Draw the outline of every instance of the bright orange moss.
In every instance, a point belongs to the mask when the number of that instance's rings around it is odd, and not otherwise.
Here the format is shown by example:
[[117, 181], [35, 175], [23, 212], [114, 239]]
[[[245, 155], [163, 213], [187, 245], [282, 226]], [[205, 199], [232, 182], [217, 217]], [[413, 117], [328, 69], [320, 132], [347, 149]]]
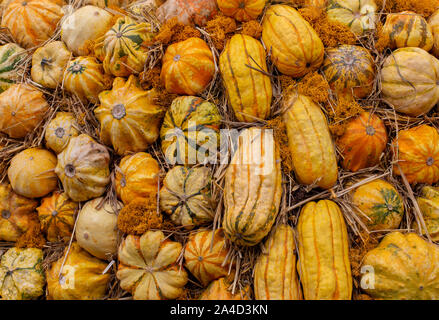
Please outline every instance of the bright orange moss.
[[140, 81], [143, 88], [146, 89], [154, 88], [159, 89], [163, 88], [163, 86], [160, 77], [161, 71], [161, 67], [157, 66], [155, 68], [149, 69], [144, 72], [140, 73], [139, 78]]
[[[396, 13], [404, 11], [413, 11], [424, 16], [424, 17], [428, 17], [435, 11], [439, 8], [439, 0], [386, 0], [385, 3], [384, 13]], [[378, 11], [382, 10], [384, 0], [375, 0], [378, 7]]]
[[156, 36], [153, 41], [159, 43], [166, 45], [186, 40], [192, 37], [201, 37], [201, 33], [197, 30], [191, 26], [185, 25], [179, 22], [176, 17], [167, 21], [161, 28], [159, 32]]
[[316, 71], [305, 75], [299, 83], [297, 89], [300, 94], [305, 95], [311, 98], [318, 103], [322, 103], [327, 101], [329, 97], [329, 92], [330, 88], [325, 78]]
[[336, 103], [329, 104], [325, 104], [325, 105], [329, 119], [329, 127], [331, 132], [335, 137], [339, 137], [343, 135], [345, 131], [347, 123], [346, 119], [347, 120], [355, 116], [364, 111], [362, 107], [350, 96], [341, 96]]
[[267, 121], [265, 128], [273, 129], [274, 139], [280, 153], [282, 164], [282, 170], [288, 175], [293, 169], [293, 165], [292, 156], [290, 150], [288, 146], [288, 138], [285, 124], [281, 116], [272, 119]]
[[375, 47], [378, 52], [382, 52], [389, 46], [390, 42], [390, 40], [388, 34], [385, 34], [381, 31], [383, 30], [383, 26], [381, 22], [380, 21], [377, 25], [377, 40], [375, 44]]
[[217, 50], [221, 51], [223, 50], [228, 39], [230, 39], [237, 28], [236, 21], [232, 18], [224, 16], [225, 15], [218, 14], [215, 18], [207, 22], [205, 29], [210, 36], [212, 40], [213, 44]]
[[241, 33], [252, 37], [256, 39], [257, 39], [261, 38], [262, 34], [262, 28], [261, 24], [257, 21], [256, 20], [253, 20], [243, 23], [242, 27], [242, 31]]
[[18, 238], [15, 245], [19, 248], [38, 248], [42, 249], [46, 243], [46, 241], [41, 231], [41, 226], [37, 216], [32, 217], [31, 224], [27, 231]]

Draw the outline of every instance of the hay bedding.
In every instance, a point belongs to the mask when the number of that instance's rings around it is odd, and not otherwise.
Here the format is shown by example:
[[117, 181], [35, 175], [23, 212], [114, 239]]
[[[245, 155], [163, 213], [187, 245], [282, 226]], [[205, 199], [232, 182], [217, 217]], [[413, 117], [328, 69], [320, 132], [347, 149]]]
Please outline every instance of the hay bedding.
[[[330, 199], [336, 201], [342, 209], [348, 226], [351, 248], [351, 260], [354, 278], [354, 299], [368, 299], [358, 288], [361, 259], [367, 251], [375, 246], [387, 230], [376, 232], [370, 232], [353, 209], [347, 193], [356, 187], [374, 179], [384, 178], [396, 187], [404, 199], [405, 215], [400, 227], [401, 231], [409, 231], [413, 220], [419, 221], [418, 225], [425, 225], [414, 198], [422, 186], [418, 186], [413, 190], [403, 177], [396, 177], [391, 174], [397, 159], [393, 158], [388, 145], [379, 165], [355, 173], [344, 171], [340, 166], [338, 184], [333, 189], [326, 191], [297, 184], [290, 170], [283, 170], [283, 193], [280, 211], [276, 223], [288, 223], [295, 227], [302, 206], [308, 201], [322, 199]], [[223, 128], [232, 129], [240, 129], [252, 126], [266, 127], [275, 129], [276, 141], [282, 144], [286, 138], [278, 117], [281, 113], [282, 93], [287, 89], [295, 89], [307, 93], [316, 83], [311, 81], [308, 87], [302, 86], [305, 81], [295, 81], [280, 74], [272, 64], [268, 55], [267, 61], [273, 85], [272, 117], [266, 121], [255, 119], [254, 123], [236, 122], [233, 111], [227, 102], [218, 68], [219, 54], [224, 43], [235, 32], [241, 32], [257, 34], [261, 31], [253, 24], [243, 26], [239, 24], [231, 27], [224, 22], [224, 17], [218, 17], [216, 22], [205, 28], [183, 28], [174, 24], [174, 28], [180, 28], [180, 33], [174, 35], [164, 43], [155, 44], [150, 47], [150, 56], [140, 77], [145, 88], [160, 86], [158, 79], [161, 63], [161, 59], [168, 44], [194, 35], [203, 38], [212, 49], [217, 67], [213, 81], [201, 96], [217, 105], [223, 118]], [[4, 135], [0, 135], [0, 181], [7, 181], [7, 169], [10, 159], [19, 152], [30, 147], [43, 146], [45, 127], [58, 110], [73, 112], [78, 121], [81, 131], [99, 141], [99, 124], [93, 113], [94, 106], [85, 104], [75, 96], [64, 91], [62, 85], [54, 90], [48, 90], [33, 82], [30, 76], [31, 58], [32, 50], [28, 50], [29, 55], [22, 62], [19, 68], [20, 82], [31, 84], [43, 91], [50, 106], [50, 111], [37, 129], [22, 140], [11, 139]], [[365, 99], [357, 101], [358, 106], [376, 114], [385, 121], [390, 141], [396, 137], [399, 130], [425, 123], [438, 128], [438, 114], [431, 112], [423, 117], [415, 118], [400, 115], [380, 100], [379, 84], [377, 79], [372, 94]], [[330, 37], [325, 43], [356, 43], [368, 49], [373, 54], [378, 71], [389, 51], [380, 52], [376, 49], [377, 33], [370, 33], [362, 37], [355, 37], [344, 29], [346, 37], [340, 37], [339, 32], [331, 38], [331, 34], [324, 25], [325, 21], [302, 6], [304, 1], [292, 1], [306, 19], [321, 30], [320, 35], [324, 34]], [[253, 268], [257, 257], [264, 248], [260, 245], [248, 248], [237, 247], [232, 244], [227, 258], [236, 262], [237, 269], [231, 289], [235, 290], [252, 282]], [[432, 14], [431, 5], [434, 1], [378, 0], [380, 20], [383, 24], [387, 13], [413, 9], [426, 16]], [[214, 176], [213, 194], [218, 203], [214, 222], [206, 228], [217, 229], [221, 224], [223, 208], [222, 192], [227, 164], [212, 165]], [[315, 97], [323, 106], [334, 134], [338, 134], [336, 128], [359, 112], [345, 112], [342, 117], [336, 113], [337, 101], [328, 89], [329, 94], [322, 99]], [[114, 261], [108, 271], [112, 275], [106, 299], [131, 299], [131, 295], [121, 289], [115, 276], [118, 261]], [[43, 265], [46, 270], [50, 264], [63, 256], [63, 251], [73, 240], [68, 243], [53, 243], [47, 242], [44, 246], [45, 259]], [[185, 244], [190, 232], [175, 226], [165, 217], [162, 230], [168, 237]], [[160, 163], [162, 179], [170, 168], [166, 162], [158, 141], [146, 150]], [[120, 158], [109, 148], [111, 155], [112, 183], [107, 187], [106, 198], [114, 203], [116, 199], [114, 183], [114, 177]], [[184, 294], [180, 299], [194, 299], [201, 293], [202, 287], [191, 275]], [[136, 20], [150, 22], [158, 32], [161, 26], [151, 10], [143, 10], [141, 15], [126, 13]], [[8, 30], [0, 28], [0, 45], [13, 42]], [[167, 107], [175, 96], [165, 94], [162, 89], [161, 103]], [[13, 247], [14, 243], [0, 241], [0, 256], [9, 248]], [[74, 0], [69, 3], [74, 9], [83, 6], [82, 0]], [[282, 157], [284, 169], [290, 160], [287, 154]], [[60, 39], [59, 31], [48, 41]], [[106, 9], [117, 14], [114, 9]], [[228, 26], [230, 30], [225, 30], [224, 25]]]

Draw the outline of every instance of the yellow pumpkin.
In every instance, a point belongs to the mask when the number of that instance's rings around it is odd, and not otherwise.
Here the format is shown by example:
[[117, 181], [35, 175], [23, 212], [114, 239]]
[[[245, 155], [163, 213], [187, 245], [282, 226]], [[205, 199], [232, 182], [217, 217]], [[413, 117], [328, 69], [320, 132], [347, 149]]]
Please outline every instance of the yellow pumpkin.
[[282, 182], [279, 151], [276, 146], [272, 132], [256, 127], [242, 131], [238, 139], [237, 149], [226, 171], [225, 177], [224, 196], [225, 213], [223, 219], [223, 226], [226, 236], [233, 242], [239, 245], [250, 246], [256, 245], [269, 233], [278, 213], [279, 209], [282, 191]]
[[180, 267], [177, 261], [182, 251], [182, 247], [180, 243], [171, 241], [160, 231], [148, 231], [141, 236], [128, 235], [121, 244], [118, 251], [119, 265], [116, 275], [120, 282], [121, 288], [133, 294], [134, 300], [152, 300], [175, 299], [183, 294], [183, 288], [186, 284], [188, 280], [186, 271]]
[[295, 252], [296, 248], [293, 229], [289, 226], [283, 224], [276, 227], [265, 243], [265, 252], [262, 251], [256, 262], [254, 269], [254, 291], [256, 300], [302, 300], [302, 294], [296, 270], [296, 257]]
[[322, 200], [318, 202], [308, 202], [301, 210], [297, 227], [298, 233], [299, 257], [298, 269], [303, 289], [303, 293], [306, 300], [350, 300], [352, 293], [352, 278], [349, 257], [349, 245], [346, 225], [342, 214], [337, 204], [329, 200]]
[[175, 224], [183, 226], [187, 229], [191, 229], [196, 226], [212, 222], [215, 215], [215, 209], [216, 205], [211, 193], [212, 183], [212, 175], [210, 169], [206, 167], [197, 167], [191, 168], [180, 166], [176, 166], [167, 173], [163, 183], [163, 187], [160, 191], [160, 209], [170, 215], [172, 220]]
[[337, 181], [338, 175], [338, 168], [334, 145], [329, 130], [326, 119], [319, 106], [306, 96], [300, 95], [294, 95], [285, 99], [285, 106], [287, 110], [284, 114], [284, 120], [287, 130], [289, 148], [292, 155], [294, 169], [296, 176], [301, 183], [308, 185], [316, 185], [325, 189], [329, 189], [333, 187]]
[[55, 170], [63, 185], [66, 194], [74, 201], [86, 201], [101, 196], [105, 191], [110, 181], [110, 175], [109, 166], [110, 156], [106, 148], [96, 142], [85, 133], [71, 139], [68, 145], [58, 156], [58, 163]]
[[239, 121], [248, 122], [253, 122], [257, 119], [265, 119], [270, 115], [272, 96], [272, 87], [266, 64], [266, 57], [264, 49], [259, 41], [249, 36], [240, 34], [235, 34], [228, 42], [220, 57], [220, 69], [227, 95], [236, 117]]
[[64, 86], [67, 91], [78, 96], [81, 100], [85, 101], [87, 100], [95, 104], [99, 102], [98, 96], [101, 92], [110, 88], [111, 87], [112, 77], [104, 73], [102, 65], [94, 57], [78, 57], [68, 63], [64, 76]]
[[22, 138], [34, 130], [41, 123], [49, 109], [49, 105], [45, 99], [42, 92], [26, 84], [14, 84], [7, 90], [0, 94], [0, 131], [12, 138]]
[[266, 4], [266, 0], [217, 0], [218, 7], [224, 15], [233, 17], [236, 21], [248, 21], [257, 19], [262, 12]]
[[404, 214], [404, 206], [403, 199], [394, 186], [387, 182], [381, 179], [378, 179], [362, 185], [355, 189], [352, 194], [352, 202], [355, 208], [358, 212], [358, 216], [365, 222], [369, 230], [380, 230], [397, 229], [399, 226]]
[[145, 63], [148, 57], [148, 46], [154, 36], [151, 25], [147, 23], [138, 23], [126, 16], [119, 18], [107, 33], [96, 40], [96, 44], [94, 48], [95, 54], [98, 59], [102, 61], [105, 72], [118, 77], [128, 76], [134, 73], [141, 73], [144, 69]]
[[64, 2], [55, 0], [13, 0], [8, 4], [3, 13], [0, 26], [8, 28], [16, 42], [27, 49], [37, 46], [41, 44], [53, 36], [55, 32], [58, 23], [63, 16], [62, 6]]
[[204, 290], [198, 299], [201, 300], [251, 300], [251, 293], [250, 286], [247, 285], [241, 288], [237, 287], [235, 293], [232, 293], [231, 288], [233, 281], [230, 281], [229, 277], [223, 277], [219, 279], [212, 281], [208, 287]]
[[[46, 271], [47, 287], [47, 300], [99, 300], [105, 297], [107, 289], [111, 276], [109, 272], [103, 274], [108, 264], [93, 257], [85, 251], [81, 249], [77, 243], [73, 242], [70, 248], [66, 246], [63, 256], [52, 264], [50, 268]], [[65, 259], [66, 253], [68, 257]]]
[[45, 277], [42, 264], [43, 258], [43, 251], [39, 249], [33, 248], [20, 249], [15, 247], [10, 249], [1, 257], [0, 264], [0, 297], [4, 300], [28, 300], [35, 299], [44, 294]]
[[[10, 87], [15, 83], [21, 79], [19, 72], [20, 68], [22, 62], [26, 56], [26, 51], [15, 43], [7, 43], [7, 44], [0, 46], [0, 93], [1, 93]], [[1, 10], [0, 12], [0, 18], [1, 16]]]
[[57, 112], [55, 118], [50, 121], [46, 128], [45, 138], [46, 146], [51, 149], [58, 154], [62, 152], [67, 146], [71, 138], [79, 135], [79, 127], [73, 114], [68, 112]]
[[36, 200], [23, 197], [14, 192], [9, 184], [2, 183], [0, 186], [0, 240], [9, 241], [17, 241], [17, 239], [29, 229], [36, 217], [35, 209], [37, 208], [38, 204]]
[[263, 29], [262, 34], [262, 39], [268, 52], [271, 52], [271, 59], [281, 73], [298, 78], [303, 76], [309, 72], [319, 68], [323, 61], [324, 55], [324, 47], [322, 42], [318, 35], [308, 22], [292, 7], [285, 5], [274, 5], [269, 7], [265, 14], [262, 25]]
[[428, 23], [431, 29], [433, 36], [433, 44], [432, 53], [437, 57], [439, 57], [439, 10], [436, 10], [430, 17], [428, 21]]
[[426, 186], [421, 189], [421, 195], [416, 199], [420, 209], [422, 213], [425, 224], [427, 230], [426, 231], [423, 227], [419, 228], [419, 224], [414, 220], [412, 227], [415, 231], [421, 230], [422, 234], [426, 235], [428, 230], [428, 233], [433, 241], [439, 241], [439, 189], [436, 187]]
[[[140, 0], [132, 3], [128, 5], [127, 10], [128, 8], [128, 11], [136, 15], [142, 16], [144, 12], [153, 13], [155, 13], [158, 8], [159, 7], [166, 1], [164, 0]], [[97, 0], [100, 1], [105, 1], [103, 0]]]
[[78, 203], [70, 200], [65, 193], [57, 191], [51, 195], [42, 199], [41, 205], [37, 209], [42, 231], [46, 236], [47, 240], [52, 242], [63, 241], [68, 241], [70, 238], [74, 227], [76, 215], [78, 208]]
[[137, 78], [132, 75], [127, 81], [123, 78], [116, 78], [113, 83], [113, 89], [110, 91], [104, 91], [99, 94], [100, 106], [94, 110], [94, 112], [101, 125], [100, 136], [101, 140], [106, 144], [114, 147], [115, 151], [120, 155], [124, 155], [131, 152], [139, 152], [145, 150], [150, 145], [155, 142], [159, 135], [159, 128], [165, 112], [156, 102], [157, 94], [155, 90], [145, 91], [141, 88], [140, 84]]
[[391, 13], [387, 15], [386, 21], [382, 29], [382, 35], [388, 39], [388, 46], [392, 49], [406, 47], [418, 47], [427, 51], [431, 50], [433, 46], [433, 36], [431, 27], [423, 17], [424, 16], [411, 11], [405, 11], [398, 13]]
[[218, 229], [214, 231], [200, 231], [190, 235], [184, 251], [185, 267], [200, 281], [203, 286], [206, 286], [214, 280], [228, 275], [231, 268], [230, 261], [227, 257], [228, 249], [226, 245], [224, 234], [222, 229]]
[[418, 116], [429, 112], [439, 101], [439, 88], [437, 84], [439, 80], [439, 60], [422, 49], [409, 47], [398, 49], [385, 59], [382, 67], [380, 80], [381, 84], [383, 100], [391, 106], [397, 111], [412, 116]]
[[54, 89], [62, 82], [65, 69], [71, 57], [71, 53], [67, 49], [65, 45], [60, 41], [53, 41], [37, 49], [32, 56], [32, 67], [31, 72], [32, 80], [36, 82], [44, 87]]
[[45, 196], [56, 189], [58, 184], [57, 176], [54, 171], [57, 164], [57, 159], [52, 153], [46, 150], [37, 148], [29, 148], [19, 153], [12, 158], [8, 173], [9, 180], [14, 191], [22, 196], [30, 198], [37, 198]]
[[61, 39], [66, 45], [68, 49], [76, 55], [83, 56], [93, 53], [93, 42], [98, 38], [104, 35], [112, 26], [114, 22], [113, 19], [113, 15], [107, 11], [95, 6], [87, 5], [78, 9], [66, 17], [61, 24]]
[[211, 50], [205, 41], [199, 38], [190, 38], [186, 40], [172, 44], [168, 47], [162, 60], [161, 80], [168, 92], [183, 95], [195, 95], [200, 94], [204, 91], [211, 81], [215, 73], [215, 64], [213, 55]]
[[388, 233], [378, 246], [378, 247], [368, 252], [363, 260], [363, 268], [368, 271], [362, 276], [361, 283], [364, 291], [374, 299], [391, 300], [439, 300], [439, 250], [437, 246], [424, 240], [414, 233], [403, 234], [399, 232]]
[[127, 205], [136, 198], [146, 198], [151, 194], [157, 194], [159, 187], [159, 180], [160, 168], [158, 163], [149, 153], [141, 152], [124, 157], [121, 161], [116, 172], [116, 177], [115, 181], [116, 191], [118, 198], [121, 199], [124, 204]]
[[360, 36], [367, 32], [375, 29], [375, 25], [377, 21], [377, 17], [376, 13], [377, 7], [374, 0], [329, 0], [326, 12], [329, 20], [341, 23], [349, 27], [352, 32]]
[[394, 174], [399, 175], [404, 174], [409, 183], [425, 183], [430, 185], [439, 181], [439, 134], [436, 128], [426, 125], [421, 125], [413, 128], [399, 131], [397, 141], [395, 138], [392, 144], [393, 153], [398, 160], [398, 165], [393, 165], [393, 170]]

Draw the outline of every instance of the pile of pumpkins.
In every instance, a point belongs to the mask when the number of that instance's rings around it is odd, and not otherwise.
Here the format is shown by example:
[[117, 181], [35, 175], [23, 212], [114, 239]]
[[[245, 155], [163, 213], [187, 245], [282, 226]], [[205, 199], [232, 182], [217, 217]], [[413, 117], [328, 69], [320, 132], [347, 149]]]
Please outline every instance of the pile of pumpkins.
[[[128, 0], [87, 0], [79, 5], [58, 0], [1, 0], [1, 30], [14, 40], [0, 46], [0, 133], [15, 145], [44, 125], [42, 142], [15, 154], [7, 168], [7, 179], [0, 184], [0, 241], [14, 242], [29, 229], [35, 215], [49, 244], [64, 242], [64, 255], [43, 269], [45, 249], [12, 247], [0, 253], [0, 298], [5, 299], [107, 299], [113, 271], [119, 286], [134, 299], [181, 299], [191, 276], [204, 288], [198, 299], [352, 299], [353, 284], [348, 232], [342, 208], [332, 199], [305, 202], [294, 226], [278, 220], [282, 199], [287, 191], [279, 149], [272, 131], [261, 130], [260, 123], [273, 117], [274, 78], [281, 74], [297, 80], [317, 70], [327, 79], [333, 95], [365, 100], [373, 94], [378, 80], [384, 105], [411, 119], [431, 113], [439, 98], [439, 11], [428, 18], [413, 12], [388, 13], [382, 32], [390, 37], [387, 55], [379, 68], [373, 54], [359, 44], [325, 48], [318, 34], [294, 7], [295, 1], [236, 0], [144, 0], [132, 3]], [[374, 272], [363, 275], [363, 290], [374, 299], [439, 299], [439, 248], [424, 237], [439, 240], [439, 154], [439, 134], [433, 117], [421, 125], [399, 130], [393, 141], [388, 141], [390, 129], [372, 109], [350, 120], [342, 137], [334, 143], [323, 108], [310, 97], [295, 92], [282, 95], [282, 107], [296, 183], [328, 191], [337, 186], [340, 170], [354, 172], [380, 165], [386, 149], [394, 155], [393, 175], [413, 186], [422, 184], [416, 203], [425, 221], [412, 224], [412, 232], [397, 231], [405, 214], [411, 212], [395, 186], [383, 179], [371, 180], [354, 189], [350, 195], [355, 213], [371, 230], [388, 232], [378, 246], [364, 256], [363, 265]], [[175, 17], [181, 23], [201, 28], [219, 13], [235, 19], [238, 23], [256, 20], [261, 23], [262, 37], [258, 39], [238, 32], [228, 39], [218, 58], [206, 39], [194, 37], [164, 47], [160, 78], [167, 93], [179, 95], [164, 109], [156, 89], [143, 90], [138, 75], [146, 69], [157, 30], [144, 12], [163, 23]], [[219, 150], [220, 129], [226, 126], [218, 104], [201, 98], [219, 71], [228, 110], [236, 125], [245, 124], [226, 170], [220, 200], [212, 194], [216, 180], [207, 150]], [[167, 215], [175, 226], [191, 232], [183, 245], [169, 231], [150, 229], [141, 235], [121, 234], [117, 227], [117, 216], [121, 208], [150, 195], [158, 196], [158, 210]], [[310, 0], [307, 5], [323, 8], [329, 20], [345, 24], [358, 37], [375, 32], [379, 18], [374, 0]], [[49, 93], [73, 95], [97, 118], [99, 138], [86, 134], [76, 115], [61, 105], [55, 115], [47, 99]], [[262, 247], [252, 273], [252, 282], [239, 286], [231, 285], [240, 265], [229, 256], [231, 248]], [[151, 151], [160, 146], [166, 165]], [[116, 204], [105, 196], [114, 191], [117, 196]], [[220, 217], [220, 228], [212, 228], [215, 217]], [[24, 77], [19, 77], [18, 69], [27, 66]]]

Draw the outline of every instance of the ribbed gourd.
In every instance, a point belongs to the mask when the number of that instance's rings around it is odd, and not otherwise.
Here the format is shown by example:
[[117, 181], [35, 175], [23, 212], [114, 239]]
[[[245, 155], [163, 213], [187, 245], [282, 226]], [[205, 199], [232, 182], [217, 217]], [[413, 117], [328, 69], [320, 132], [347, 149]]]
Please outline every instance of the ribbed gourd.
[[422, 214], [426, 229], [418, 224], [416, 220], [413, 223], [412, 228], [416, 231], [420, 230], [423, 235], [429, 234], [430, 238], [435, 242], [439, 241], [439, 188], [430, 186], [424, 186], [421, 190], [420, 196], [416, 199]]
[[248, 21], [257, 19], [262, 12], [266, 4], [266, 0], [217, 0], [217, 3], [220, 10], [224, 15], [233, 17], [236, 21]]
[[240, 34], [236, 34], [228, 41], [224, 50], [220, 56], [219, 65], [221, 74], [228, 98], [237, 119], [243, 122], [253, 122], [257, 119], [265, 119], [270, 115], [272, 96], [272, 87], [266, 64], [266, 55], [262, 44], [257, 40], [249, 36]]
[[79, 135], [79, 125], [77, 124], [75, 116], [71, 113], [67, 112], [57, 112], [55, 118], [51, 120], [47, 126], [46, 130], [45, 137], [46, 146], [51, 149], [57, 154], [61, 153], [65, 149], [69, 143], [71, 138], [75, 137]]
[[298, 234], [299, 258], [298, 268], [304, 296], [305, 300], [350, 300], [352, 293], [352, 277], [349, 256], [349, 245], [346, 225], [342, 214], [337, 204], [329, 200], [322, 200], [318, 202], [308, 202], [302, 209], [299, 216], [299, 220], [297, 228]]
[[253, 127], [242, 131], [239, 137], [236, 151], [226, 171], [225, 179], [224, 196], [225, 213], [223, 219], [223, 226], [227, 238], [238, 245], [253, 246], [257, 244], [269, 233], [278, 213], [282, 191], [282, 182], [279, 151], [276, 145], [271, 131]]

